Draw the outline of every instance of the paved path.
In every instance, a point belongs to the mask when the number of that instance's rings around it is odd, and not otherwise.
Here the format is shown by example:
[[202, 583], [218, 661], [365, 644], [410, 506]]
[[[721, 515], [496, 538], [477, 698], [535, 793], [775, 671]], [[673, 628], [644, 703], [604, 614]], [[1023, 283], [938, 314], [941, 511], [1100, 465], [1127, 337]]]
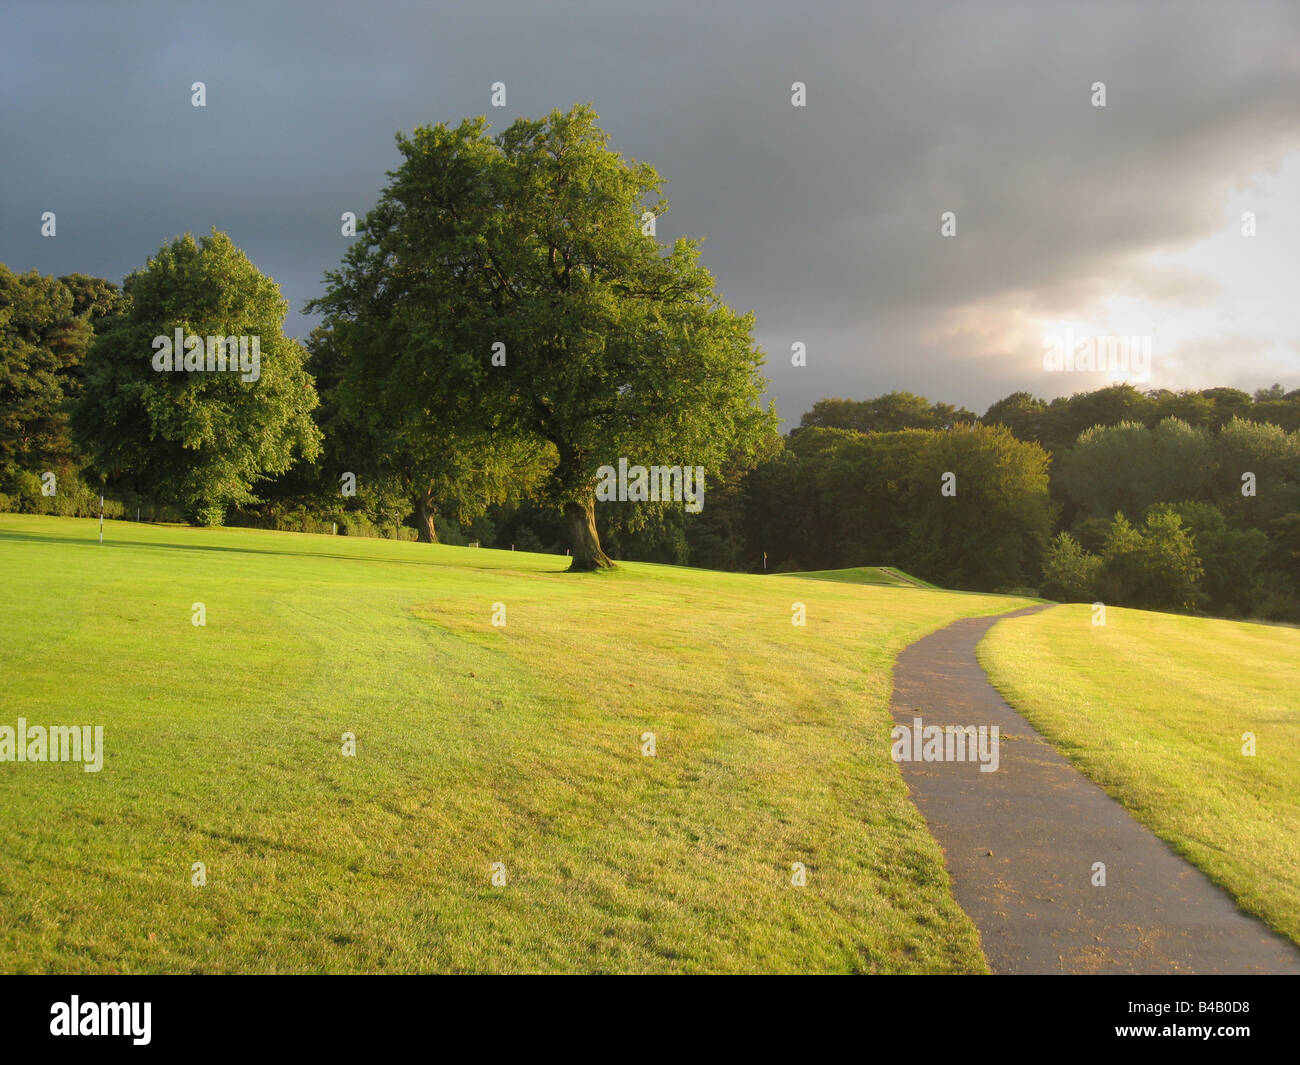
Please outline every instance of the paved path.
[[[991, 968], [998, 973], [1300, 973], [1300, 949], [1237, 909], [1231, 897], [1130, 816], [1123, 808], [1078, 772], [993, 690], [975, 657], [975, 647], [995, 621], [1044, 608], [1034, 607], [1001, 616], [960, 620], [906, 648], [893, 671], [895, 723], [910, 726], [918, 715], [926, 725], [999, 725], [999, 769], [980, 773], [977, 762], [901, 762], [913, 799], [943, 849], [956, 898], [978, 927]], [[1094, 888], [1092, 866], [1104, 861], [1107, 886]]]

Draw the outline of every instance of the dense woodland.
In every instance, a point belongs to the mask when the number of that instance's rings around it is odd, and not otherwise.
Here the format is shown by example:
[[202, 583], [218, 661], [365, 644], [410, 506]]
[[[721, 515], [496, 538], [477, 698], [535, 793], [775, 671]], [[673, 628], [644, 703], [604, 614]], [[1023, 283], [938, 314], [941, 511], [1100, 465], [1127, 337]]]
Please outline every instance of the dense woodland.
[[[722, 306], [690, 240], [665, 249], [646, 237], [645, 219], [664, 209], [655, 172], [611, 154], [587, 109], [486, 135], [481, 120], [418, 130], [398, 143], [406, 159], [312, 310], [323, 322], [303, 344], [282, 334], [288, 304], [224, 234], [176, 239], [119, 284], [78, 274], [55, 278], [0, 268], [0, 509], [82, 516], [106, 516], [389, 537], [574, 554], [574, 568], [599, 568], [621, 558], [762, 573], [890, 563], [947, 588], [1036, 591], [1053, 598], [1300, 622], [1300, 389], [1141, 391], [1125, 384], [1048, 401], [1017, 391], [980, 414], [901, 391], [866, 400], [822, 399], [782, 436], [771, 404], [764, 410], [752, 320]], [[709, 476], [701, 514], [676, 503], [593, 502], [595, 469], [622, 456], [645, 463], [703, 464]], [[152, 339], [181, 326], [196, 334], [260, 336], [261, 374], [253, 387], [234, 374], [159, 374], [150, 361]]]

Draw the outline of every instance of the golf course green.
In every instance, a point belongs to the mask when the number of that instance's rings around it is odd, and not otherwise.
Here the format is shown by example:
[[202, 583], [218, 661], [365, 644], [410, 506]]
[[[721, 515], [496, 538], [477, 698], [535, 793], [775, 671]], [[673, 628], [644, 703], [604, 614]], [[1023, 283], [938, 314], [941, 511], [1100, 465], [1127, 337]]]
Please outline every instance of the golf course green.
[[[953, 900], [941, 857], [889, 756], [890, 667], [903, 646], [958, 617], [1013, 610], [1025, 600], [624, 563], [608, 574], [570, 575], [561, 556], [286, 533], [108, 522], [101, 547], [94, 521], [0, 514], [0, 725], [103, 726], [102, 770], [62, 762], [0, 762], [0, 969], [11, 972], [678, 971], [984, 972], [975, 928]], [[802, 602], [807, 624], [791, 624]]]

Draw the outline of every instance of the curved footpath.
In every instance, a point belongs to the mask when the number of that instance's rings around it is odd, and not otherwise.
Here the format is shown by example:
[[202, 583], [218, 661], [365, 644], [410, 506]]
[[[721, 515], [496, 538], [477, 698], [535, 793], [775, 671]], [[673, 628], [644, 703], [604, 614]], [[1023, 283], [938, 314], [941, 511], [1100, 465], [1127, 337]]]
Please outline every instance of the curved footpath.
[[[1300, 973], [1300, 949], [1237, 908], [1233, 900], [1076, 770], [1004, 701], [988, 681], [974, 654], [978, 643], [996, 621], [1044, 609], [1035, 606], [1001, 615], [961, 620], [907, 647], [894, 665], [894, 721], [911, 729], [917, 716], [927, 725], [999, 726], [997, 771], [983, 772], [975, 761], [901, 761], [901, 769], [914, 801], [943, 849], [957, 900], [976, 925], [994, 973]], [[1106, 886], [1092, 886], [1096, 862], [1105, 863]]]

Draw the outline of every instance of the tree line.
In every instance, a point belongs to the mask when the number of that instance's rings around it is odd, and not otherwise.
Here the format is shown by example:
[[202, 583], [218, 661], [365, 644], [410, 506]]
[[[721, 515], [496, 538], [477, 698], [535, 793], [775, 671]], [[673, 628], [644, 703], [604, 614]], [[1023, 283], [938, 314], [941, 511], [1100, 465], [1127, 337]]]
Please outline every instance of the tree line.
[[[993, 404], [983, 416], [899, 391], [864, 401], [833, 399], [817, 402], [787, 437], [783, 452], [751, 474], [751, 503], [762, 511], [751, 528], [779, 568], [832, 568], [890, 560], [938, 584], [975, 590], [1038, 591], [1051, 598], [1300, 621], [1300, 391], [1274, 385], [1251, 394], [1233, 388], [1142, 392], [1126, 384], [1046, 401], [1020, 391]], [[958, 474], [954, 504], [970, 488], [961, 506], [945, 506], [937, 493], [939, 465]], [[981, 457], [998, 448], [997, 462], [981, 467]]]
[[[1300, 620], [1300, 389], [1140, 391], [1126, 384], [1048, 401], [1017, 391], [981, 414], [902, 391], [864, 400], [822, 399], [783, 437], [765, 391], [752, 317], [723, 305], [691, 239], [662, 245], [653, 225], [667, 207], [656, 171], [611, 151], [588, 106], [490, 134], [482, 117], [397, 136], [402, 161], [310, 310], [321, 319], [304, 344], [283, 334], [287, 301], [223, 232], [171, 240], [119, 285], [80, 274], [52, 278], [0, 269], [0, 509], [90, 515], [102, 491], [109, 516], [388, 536], [571, 553], [573, 569], [601, 569], [622, 558], [761, 572], [893, 563], [939, 585], [976, 590], [1041, 590], [1049, 596]], [[707, 470], [701, 513], [672, 500], [595, 502], [599, 474], [620, 461]], [[235, 364], [236, 338], [253, 336], [261, 356], [254, 374]]]

